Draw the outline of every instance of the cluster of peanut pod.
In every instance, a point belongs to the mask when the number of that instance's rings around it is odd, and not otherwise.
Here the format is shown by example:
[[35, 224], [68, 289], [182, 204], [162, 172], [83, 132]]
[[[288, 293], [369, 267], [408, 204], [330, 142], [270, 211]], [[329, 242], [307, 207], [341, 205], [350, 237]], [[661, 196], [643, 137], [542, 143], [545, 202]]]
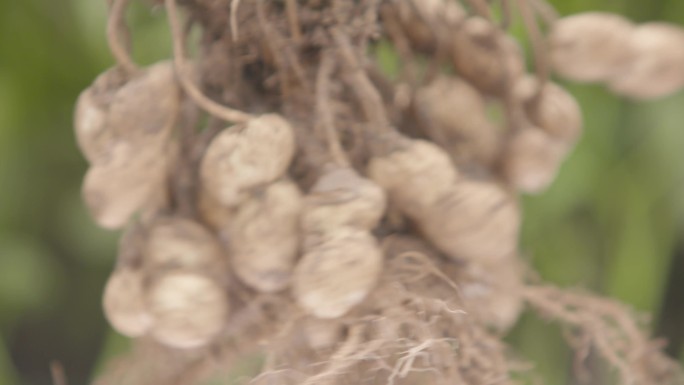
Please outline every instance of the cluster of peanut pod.
[[[559, 85], [525, 72], [525, 59], [516, 41], [485, 17], [469, 14], [457, 1], [384, 1], [381, 25], [392, 40], [407, 41], [413, 51], [434, 56], [437, 50], [455, 71], [452, 75], [440, 74], [410, 91], [406, 101], [398, 107], [418, 128], [412, 131], [390, 125], [375, 128], [377, 134], [369, 136], [367, 160], [361, 165], [330, 161], [320, 165], [314, 184], [301, 184], [290, 170], [294, 159], [300, 155], [294, 123], [280, 111], [250, 116], [245, 121], [229, 125], [212, 138], [195, 169], [197, 180], [194, 217], [170, 210], [170, 185], [175, 176], [180, 143], [177, 127], [184, 92], [173, 61], [162, 62], [132, 73], [116, 68], [107, 71], [82, 93], [76, 107], [75, 128], [79, 146], [91, 165], [83, 184], [83, 197], [96, 223], [112, 230], [126, 227], [117, 266], [104, 291], [104, 312], [115, 330], [130, 337], [149, 336], [170, 347], [190, 348], [208, 345], [221, 333], [234, 311], [228, 291], [234, 278], [255, 293], [287, 293], [304, 312], [319, 319], [335, 319], [347, 315], [369, 296], [384, 269], [379, 227], [390, 228], [391, 218], [400, 217], [414, 232], [451, 261], [467, 266], [476, 284], [463, 283], [462, 294], [473, 301], [492, 301], [478, 317], [492, 327], [504, 331], [514, 324], [523, 305], [516, 288], [524, 283], [517, 266], [521, 218], [517, 193], [542, 193], [552, 182], [582, 132], [581, 110], [572, 96]], [[679, 28], [652, 23], [636, 27], [614, 15], [582, 14], [555, 21], [547, 40], [548, 56], [557, 73], [577, 81], [604, 81], [617, 93], [640, 98], [660, 97], [684, 86], [684, 33]], [[505, 122], [495, 120], [488, 111], [494, 106], [505, 110]], [[496, 270], [497, 281], [476, 278]]]

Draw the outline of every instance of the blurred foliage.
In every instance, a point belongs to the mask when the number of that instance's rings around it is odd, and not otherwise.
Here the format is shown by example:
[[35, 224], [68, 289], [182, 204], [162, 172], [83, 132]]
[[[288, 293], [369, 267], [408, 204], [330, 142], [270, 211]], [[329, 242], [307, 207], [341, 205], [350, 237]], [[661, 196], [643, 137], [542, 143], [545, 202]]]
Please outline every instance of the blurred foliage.
[[[71, 384], [85, 384], [108, 359], [125, 350], [129, 343], [108, 328], [100, 310], [101, 289], [114, 261], [117, 233], [99, 230], [89, 218], [80, 200], [80, 180], [87, 166], [75, 146], [71, 124], [73, 105], [78, 93], [112, 62], [104, 39], [106, 8], [104, 0], [0, 0], [0, 384], [51, 384], [48, 367], [53, 360], [62, 363]], [[523, 242], [525, 253], [544, 278], [564, 286], [582, 286], [623, 300], [639, 311], [654, 313], [654, 332], [675, 342], [670, 351], [683, 357], [682, 338], [684, 287], [670, 271], [676, 264], [680, 275], [684, 269], [684, 93], [659, 101], [635, 104], [615, 97], [600, 87], [571, 85], [571, 89], [584, 107], [586, 134], [551, 189], [544, 195], [524, 198], [526, 218]], [[550, 385], [567, 384], [571, 355], [562, 342], [558, 329], [528, 314], [509, 338], [523, 355], [533, 360]], [[680, 0], [554, 0], [562, 15], [592, 9], [622, 13], [635, 21], [664, 20], [684, 25], [684, 2]], [[146, 64], [169, 54], [169, 38], [160, 10], [151, 11], [136, 3], [128, 17], [134, 28], [134, 53], [137, 61]], [[517, 34], [523, 33], [520, 26], [513, 27]]]

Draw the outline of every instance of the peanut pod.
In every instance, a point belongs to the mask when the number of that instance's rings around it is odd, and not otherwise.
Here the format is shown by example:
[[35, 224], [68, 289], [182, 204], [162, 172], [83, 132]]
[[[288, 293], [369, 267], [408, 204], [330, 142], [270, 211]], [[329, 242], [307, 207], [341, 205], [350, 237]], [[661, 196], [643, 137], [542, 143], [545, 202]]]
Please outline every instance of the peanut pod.
[[633, 26], [630, 21], [621, 16], [602, 12], [587, 12], [565, 17], [557, 21], [553, 26], [549, 34], [547, 42], [551, 63], [555, 71], [560, 75], [574, 81], [591, 82], [604, 81], [610, 78], [623, 61], [627, 60], [629, 56], [629, 41]]
[[236, 206], [246, 198], [250, 189], [272, 182], [284, 175], [294, 155], [295, 146], [293, 129], [287, 121], [277, 114], [267, 114], [255, 118], [245, 123], [225, 130], [216, 136], [207, 149], [200, 167], [200, 175], [203, 188], [221, 204], [229, 206]]
[[293, 283], [293, 293], [298, 303], [306, 312], [319, 318], [337, 318], [347, 313], [356, 305], [363, 301], [376, 284], [382, 268], [383, 256], [375, 238], [365, 231], [347, 227], [328, 234], [315, 240], [308, 240], [304, 255], [296, 266]]
[[242, 282], [256, 290], [267, 293], [280, 291], [289, 286], [300, 244], [300, 217], [302, 206], [301, 194], [297, 186], [288, 179], [282, 179], [256, 191], [238, 207], [227, 228], [222, 230], [223, 238], [227, 241], [230, 252], [230, 258], [234, 272]]
[[158, 341], [173, 348], [194, 348], [203, 346], [211, 342], [222, 330], [227, 319], [229, 311], [229, 305], [227, 294], [221, 286], [207, 276], [193, 272], [176, 270], [171, 272], [159, 275], [153, 279], [148, 290], [146, 298], [153, 321], [150, 333]]

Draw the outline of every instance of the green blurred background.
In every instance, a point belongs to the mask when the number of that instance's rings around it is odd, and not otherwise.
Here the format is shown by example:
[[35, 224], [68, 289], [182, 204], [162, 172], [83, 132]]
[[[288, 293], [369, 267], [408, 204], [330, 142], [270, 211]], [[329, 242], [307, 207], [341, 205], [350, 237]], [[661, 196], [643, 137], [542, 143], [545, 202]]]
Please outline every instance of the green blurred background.
[[[89, 218], [79, 198], [80, 180], [87, 166], [76, 148], [71, 126], [73, 105], [78, 93], [112, 62], [104, 39], [106, 8], [104, 0], [0, 0], [0, 385], [50, 384], [49, 363], [60, 362], [71, 384], [87, 384], [108, 358], [126, 350], [127, 341], [113, 333], [103, 318], [100, 306], [101, 290], [114, 261], [117, 233], [99, 230]], [[636, 104], [616, 97], [597, 86], [571, 85], [585, 112], [586, 133], [553, 187], [544, 195], [525, 199], [526, 220], [523, 242], [526, 253], [544, 278], [561, 285], [584, 287], [621, 299], [640, 311], [653, 313], [653, 334], [671, 340], [667, 351], [684, 362], [684, 127], [684, 92], [659, 101]], [[549, 385], [568, 384], [571, 353], [565, 348], [557, 328], [527, 314], [509, 339], [525, 356], [537, 362]], [[592, 10], [607, 10], [625, 15], [636, 21], [665, 20], [684, 26], [684, 0], [554, 0], [561, 14]], [[151, 10], [136, 3], [128, 16], [134, 31], [134, 54], [138, 62], [149, 63], [169, 55], [168, 33], [161, 9]]]

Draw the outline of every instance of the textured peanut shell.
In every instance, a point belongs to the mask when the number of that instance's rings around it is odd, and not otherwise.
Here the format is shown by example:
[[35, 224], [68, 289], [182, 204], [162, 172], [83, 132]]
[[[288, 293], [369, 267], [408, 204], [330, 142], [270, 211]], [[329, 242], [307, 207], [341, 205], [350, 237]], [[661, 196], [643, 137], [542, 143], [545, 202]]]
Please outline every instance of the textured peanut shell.
[[125, 141], [141, 152], [149, 142], [160, 143], [168, 138], [176, 119], [179, 106], [179, 91], [174, 75], [172, 62], [164, 61], [151, 66], [130, 77], [125, 76], [117, 69], [110, 69], [98, 77], [91, 86], [82, 92], [76, 104], [74, 123], [77, 142], [86, 159], [92, 164], [104, 164], [112, 159], [111, 153], [119, 141]]
[[145, 263], [150, 269], [159, 269], [180, 268], [210, 271], [220, 268], [223, 251], [220, 245], [211, 232], [199, 223], [189, 219], [174, 217], [159, 217], [149, 227], [144, 253]]
[[207, 191], [204, 188], [200, 187], [197, 193], [197, 207], [198, 213], [204, 223], [205, 223], [213, 229], [218, 230], [222, 228], [226, 228], [230, 222], [233, 215], [234, 207], [230, 207], [222, 204]]
[[341, 323], [336, 320], [326, 319], [320, 319], [313, 317], [309, 317], [304, 320], [303, 327], [308, 345], [315, 350], [330, 349], [343, 339], [343, 327]]
[[617, 68], [629, 57], [629, 41], [633, 26], [628, 20], [621, 16], [602, 12], [588, 12], [565, 17], [557, 21], [550, 31], [547, 44], [549, 49], [551, 63], [555, 71], [560, 75], [574, 81], [589, 82], [603, 81], [609, 79]]
[[529, 127], [516, 133], [506, 145], [502, 167], [505, 178], [509, 183], [521, 192], [535, 194], [545, 191], [555, 178], [562, 163], [569, 149], [566, 144], [558, 141], [536, 127]]
[[327, 236], [308, 248], [296, 267], [293, 283], [293, 291], [298, 304], [308, 313], [319, 318], [327, 319], [341, 317], [363, 300], [376, 284], [382, 268], [383, 257], [375, 238], [367, 232], [351, 228], [341, 228], [335, 233]]
[[524, 306], [522, 294], [523, 289], [522, 272], [516, 256], [497, 263], [488, 264], [476, 263], [465, 265], [462, 270], [462, 276], [458, 279], [461, 296], [470, 315], [496, 331], [500, 333], [505, 333], [513, 327], [519, 318]]
[[116, 93], [125, 82], [126, 78], [119, 69], [114, 68], [106, 71], [97, 77], [94, 82], [78, 96], [74, 113], [74, 125], [76, 141], [82, 153], [90, 163], [105, 163], [116, 140], [107, 123], [107, 117], [110, 103]]
[[666, 96], [675, 92], [684, 86], [684, 30], [680, 27], [666, 23], [647, 23], [637, 27], [629, 37], [629, 47], [630, 55], [614, 73], [609, 82], [610, 87], [613, 92], [636, 99], [653, 99]]
[[120, 333], [126, 336], [133, 338], [141, 336], [147, 333], [150, 328], [152, 323], [152, 319], [145, 302], [143, 282], [144, 277], [141, 271], [128, 268], [121, 268], [114, 271], [108, 280], [104, 290], [103, 299], [103, 305], [105, 316], [113, 328]]
[[573, 96], [557, 84], [548, 81], [540, 91], [537, 78], [530, 76], [525, 76], [516, 83], [514, 90], [514, 97], [523, 104], [528, 118], [532, 123], [545, 131], [551, 136], [569, 144], [575, 143], [582, 134], [583, 122], [581, 108]]
[[428, 126], [428, 132], [432, 140], [442, 144], [456, 160], [466, 162], [479, 162], [487, 164], [493, 161], [497, 151], [499, 138], [496, 129], [491, 122], [487, 119], [485, 102], [481, 94], [466, 82], [455, 77], [441, 76], [417, 92], [415, 101], [416, 107]]
[[201, 181], [206, 191], [214, 197], [219, 203], [229, 206], [235, 206], [245, 199], [248, 190], [261, 185], [272, 182], [284, 175], [294, 155], [295, 146], [293, 130], [289, 123], [277, 114], [268, 114], [260, 116], [249, 121], [245, 125], [228, 129], [217, 135], [207, 149], [200, 168]]
[[110, 161], [104, 164], [91, 166], [85, 176], [82, 188], [82, 196], [91, 215], [101, 227], [114, 229], [123, 227], [135, 212], [150, 203], [156, 205], [167, 179], [170, 159], [173, 155], [173, 149], [169, 146], [158, 148], [151, 147], [142, 152], [136, 151], [126, 142], [119, 142]]
[[424, 208], [432, 205], [449, 190], [458, 177], [456, 169], [447, 153], [437, 145], [431, 142], [423, 140], [408, 140], [407, 145], [388, 154], [374, 157], [370, 161], [368, 167], [368, 177], [386, 190], [389, 198], [404, 212], [414, 214], [421, 212]]
[[363, 230], [370, 230], [376, 227], [385, 212], [386, 206], [386, 195], [382, 188], [370, 180], [362, 177], [353, 169], [345, 167], [334, 167], [326, 171], [316, 182], [312, 187], [304, 202], [304, 210], [302, 218], [302, 226], [305, 232], [322, 232], [333, 231], [342, 226], [349, 226]]
[[289, 286], [300, 244], [300, 216], [302, 208], [302, 198], [298, 187], [287, 178], [274, 183], [255, 193], [239, 206], [231, 223], [228, 237], [232, 267], [239, 279], [247, 285], [258, 291], [266, 293], [281, 291]]
[[450, 191], [444, 194], [438, 202], [426, 208], [417, 215], [411, 216], [427, 239], [448, 256], [455, 260], [490, 261], [500, 260], [516, 252], [521, 219], [516, 201], [511, 195], [496, 183], [463, 179], [453, 185]]
[[157, 142], [166, 138], [170, 133], [178, 115], [180, 91], [176, 80], [172, 61], [163, 61], [144, 69], [144, 71], [127, 82], [117, 91], [112, 100], [106, 116], [106, 124], [114, 135], [128, 140], [133, 143], [145, 143], [149, 141]]
[[229, 305], [226, 293], [217, 283], [205, 276], [190, 272], [176, 271], [156, 277], [152, 283], [147, 294], [147, 300], [153, 319], [151, 334], [157, 341], [174, 348], [191, 348], [198, 347], [208, 344], [222, 329], [228, 317]]
[[451, 40], [451, 59], [457, 73], [482, 92], [489, 94], [501, 94], [513, 81], [524, 73], [525, 66], [521, 50], [517, 42], [510, 37], [502, 33], [493, 25], [485, 19], [477, 16], [471, 16], [463, 22], [458, 31], [453, 33]]
[[439, 33], [443, 30], [452, 28], [465, 19], [466, 13], [462, 6], [456, 2], [441, 0], [413, 0], [409, 1], [403, 1], [393, 4], [397, 17], [396, 17], [403, 32], [414, 47], [421, 51], [432, 51], [436, 48]]

